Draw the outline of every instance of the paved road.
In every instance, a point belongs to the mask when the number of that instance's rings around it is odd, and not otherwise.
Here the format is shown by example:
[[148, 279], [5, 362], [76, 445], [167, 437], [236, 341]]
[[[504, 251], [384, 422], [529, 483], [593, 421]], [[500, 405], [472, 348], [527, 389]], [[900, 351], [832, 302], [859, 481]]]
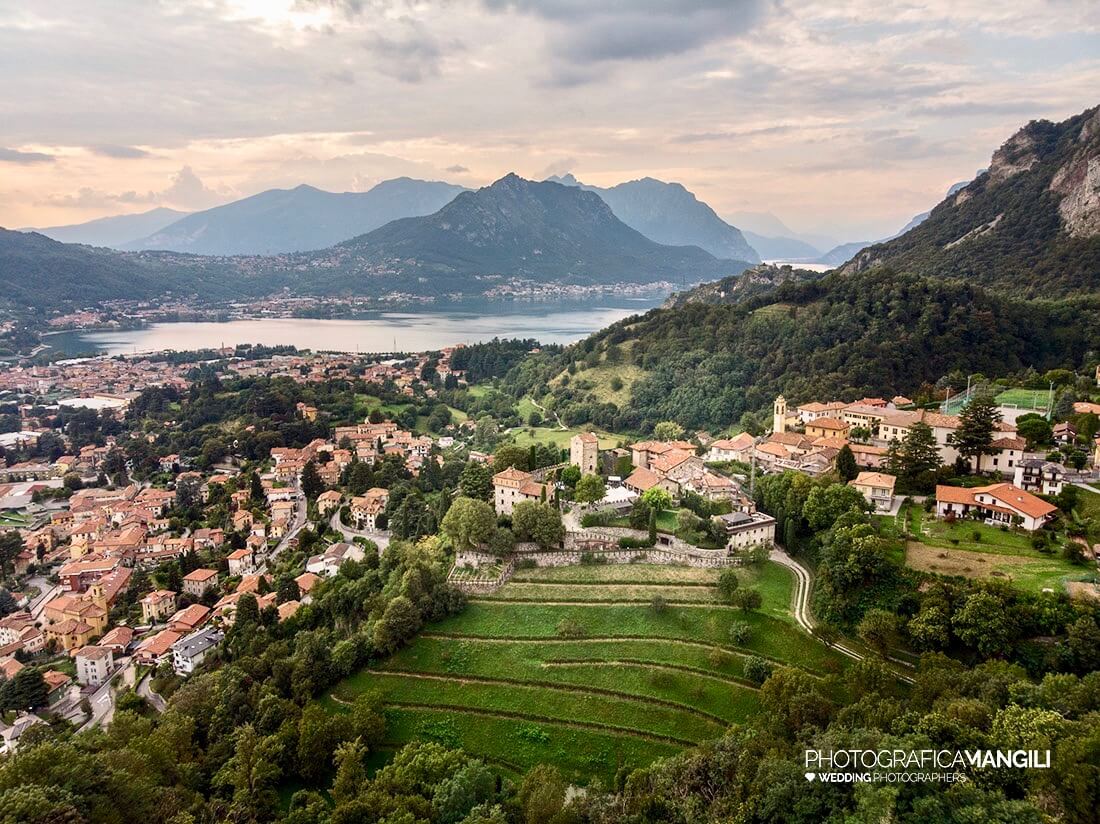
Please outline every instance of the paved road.
[[[813, 634], [816, 623], [810, 608], [810, 600], [812, 589], [812, 576], [808, 569], [776, 546], [770, 553], [771, 560], [788, 568], [794, 573], [796, 580], [796, 588], [793, 605], [794, 617], [799, 626], [807, 633]], [[836, 642], [829, 645], [853, 660], [864, 660], [867, 656], [841, 642]], [[912, 678], [897, 672], [898, 677], [910, 683], [914, 682]], [[888, 659], [895, 663], [904, 664], [894, 659]]]
[[56, 585], [51, 585], [47, 579], [39, 576], [34, 576], [28, 580], [28, 584], [36, 586], [41, 590], [40, 594], [33, 600], [29, 606], [29, 611], [34, 621], [38, 620], [46, 604], [62, 591], [60, 584]]
[[338, 508], [330, 518], [329, 524], [332, 529], [342, 534], [345, 539], [349, 541], [356, 537], [362, 537], [375, 543], [381, 551], [385, 550], [390, 541], [391, 535], [388, 531], [373, 531], [357, 530], [343, 524], [340, 519], [340, 512]]
[[269, 556], [273, 559], [286, 550], [292, 540], [301, 530], [307, 524], [307, 514], [308, 502], [304, 494], [301, 493], [296, 484], [295, 487], [299, 494], [293, 522], [282, 539], [278, 543]]
[[163, 713], [166, 709], [166, 703], [162, 696], [152, 690], [151, 680], [155, 671], [150, 671], [137, 686], [136, 693], [149, 702], [150, 705], [159, 713]]
[[116, 660], [116, 667], [110, 678], [87, 697], [90, 705], [92, 714], [90, 719], [82, 725], [78, 731], [84, 731], [97, 726], [108, 726], [113, 719], [115, 708], [114, 693], [111, 684], [121, 678], [122, 674], [130, 664], [130, 657], [122, 657]]

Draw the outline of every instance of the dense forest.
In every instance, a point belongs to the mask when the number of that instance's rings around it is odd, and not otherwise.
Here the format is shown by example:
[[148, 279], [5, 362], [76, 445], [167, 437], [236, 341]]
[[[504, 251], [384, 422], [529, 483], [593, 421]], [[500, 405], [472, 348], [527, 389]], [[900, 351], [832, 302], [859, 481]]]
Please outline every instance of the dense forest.
[[[516, 393], [550, 394], [553, 408], [570, 424], [590, 423], [616, 431], [648, 431], [655, 422], [672, 419], [690, 427], [720, 428], [738, 420], [744, 412], [768, 409], [776, 393], [800, 400], [909, 394], [955, 370], [1001, 376], [1032, 368], [1079, 367], [1100, 350], [1100, 296], [1052, 302], [1019, 300], [995, 294], [968, 283], [926, 278], [875, 268], [853, 275], [833, 274], [817, 282], [783, 284], [771, 292], [737, 305], [696, 303], [626, 319], [557, 354], [533, 355], [510, 372], [505, 382]], [[592, 393], [624, 363], [642, 371], [630, 388], [630, 402], [617, 405]]]

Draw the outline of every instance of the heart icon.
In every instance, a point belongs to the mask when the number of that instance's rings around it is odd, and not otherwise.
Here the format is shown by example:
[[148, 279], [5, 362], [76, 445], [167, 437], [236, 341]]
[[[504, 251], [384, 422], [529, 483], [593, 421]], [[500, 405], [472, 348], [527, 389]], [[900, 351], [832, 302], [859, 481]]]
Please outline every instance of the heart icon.
[[804, 774], [806, 775], [805, 776], [808, 781], [814, 781], [816, 777], [816, 773], [812, 772], [808, 772]]

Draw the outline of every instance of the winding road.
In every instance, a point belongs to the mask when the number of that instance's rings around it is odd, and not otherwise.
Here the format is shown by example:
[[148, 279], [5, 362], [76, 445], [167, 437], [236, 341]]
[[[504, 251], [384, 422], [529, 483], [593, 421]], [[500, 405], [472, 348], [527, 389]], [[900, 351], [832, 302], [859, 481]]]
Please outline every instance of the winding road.
[[[796, 588], [793, 600], [793, 613], [797, 624], [806, 632], [813, 635], [816, 622], [809, 607], [812, 590], [812, 576], [809, 570], [777, 546], [773, 546], [769, 559], [791, 570], [796, 580]], [[863, 660], [868, 657], [840, 641], [827, 644], [853, 660]], [[897, 677], [909, 683], [913, 683], [913, 678], [897, 671]], [[905, 664], [893, 658], [886, 659], [897, 664]]]
[[330, 527], [341, 534], [346, 540], [350, 541], [355, 537], [362, 537], [375, 543], [381, 552], [388, 547], [391, 535], [388, 531], [375, 531], [357, 530], [343, 524], [340, 519], [340, 509], [336, 508], [329, 521]]

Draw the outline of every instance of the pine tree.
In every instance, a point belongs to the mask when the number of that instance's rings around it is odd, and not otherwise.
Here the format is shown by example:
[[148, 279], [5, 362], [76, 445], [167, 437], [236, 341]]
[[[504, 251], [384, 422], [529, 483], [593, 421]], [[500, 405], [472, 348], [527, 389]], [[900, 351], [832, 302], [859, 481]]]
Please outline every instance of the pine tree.
[[324, 484], [319, 475], [315, 462], [312, 459], [307, 462], [303, 468], [301, 476], [301, 489], [308, 499], [315, 499], [320, 493], [324, 491]]
[[847, 482], [852, 480], [858, 476], [858, 469], [855, 457], [850, 447], [846, 443], [840, 450], [836, 457], [836, 469], [839, 476], [842, 481]]
[[961, 413], [959, 425], [952, 439], [952, 443], [957, 449], [961, 457], [967, 461], [972, 472], [980, 466], [981, 455], [993, 454], [996, 450], [991, 448], [993, 434], [997, 425], [1001, 420], [1001, 414], [991, 394], [983, 393], [974, 397]]

